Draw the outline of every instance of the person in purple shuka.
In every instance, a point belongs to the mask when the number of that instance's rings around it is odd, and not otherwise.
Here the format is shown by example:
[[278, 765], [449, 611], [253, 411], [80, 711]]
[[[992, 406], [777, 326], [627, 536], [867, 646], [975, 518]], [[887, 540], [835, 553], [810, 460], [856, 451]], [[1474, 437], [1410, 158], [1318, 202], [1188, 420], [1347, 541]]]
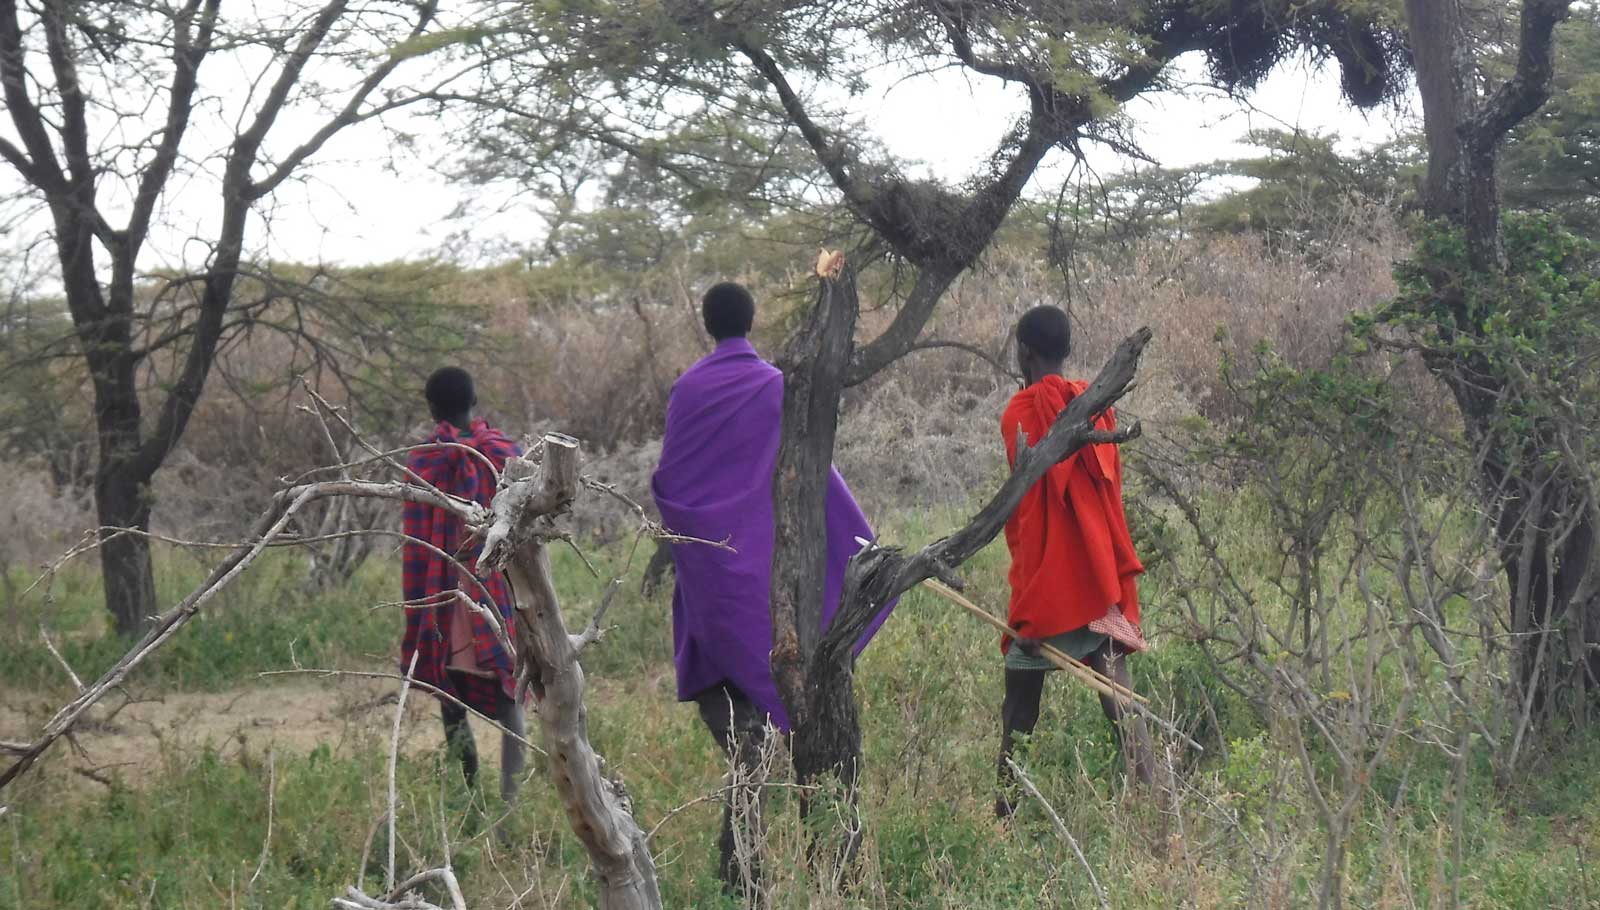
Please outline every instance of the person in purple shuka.
[[[678, 698], [695, 703], [718, 745], [746, 775], [759, 759], [768, 723], [787, 734], [790, 723], [769, 666], [773, 635], [769, 604], [774, 537], [772, 486], [780, 443], [783, 374], [761, 358], [748, 339], [756, 310], [752, 293], [737, 283], [720, 283], [706, 291], [701, 307], [706, 328], [717, 343], [714, 351], [687, 370], [674, 385], [669, 399], [662, 453], [651, 487], [663, 524], [675, 534], [711, 541], [727, 541], [731, 549], [691, 543], [672, 545], [676, 581], [672, 609]], [[827, 575], [823, 605], [824, 628], [838, 606], [847, 561], [861, 548], [856, 538], [872, 540], [871, 528], [837, 470], [831, 470], [827, 495]], [[759, 795], [732, 789], [726, 806], [720, 844], [720, 874], [728, 889], [741, 892], [757, 882], [752, 849], [738, 849], [734, 805], [759, 806]], [[879, 615], [856, 646], [863, 647], [887, 616], [892, 604]], [[752, 812], [759, 836], [759, 809]]]

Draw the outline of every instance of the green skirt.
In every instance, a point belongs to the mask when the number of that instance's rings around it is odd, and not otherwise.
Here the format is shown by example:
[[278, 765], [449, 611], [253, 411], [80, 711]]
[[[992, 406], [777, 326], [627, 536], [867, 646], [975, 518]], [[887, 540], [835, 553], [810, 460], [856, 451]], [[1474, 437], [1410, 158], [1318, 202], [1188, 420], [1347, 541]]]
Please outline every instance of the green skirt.
[[[1075, 659], [1083, 660], [1100, 648], [1108, 641], [1108, 636], [1093, 631], [1086, 625], [1057, 635], [1045, 640], [1047, 644]], [[1029, 656], [1014, 642], [1005, 655], [1005, 668], [1009, 670], [1053, 670], [1058, 668], [1041, 653], [1037, 657]]]

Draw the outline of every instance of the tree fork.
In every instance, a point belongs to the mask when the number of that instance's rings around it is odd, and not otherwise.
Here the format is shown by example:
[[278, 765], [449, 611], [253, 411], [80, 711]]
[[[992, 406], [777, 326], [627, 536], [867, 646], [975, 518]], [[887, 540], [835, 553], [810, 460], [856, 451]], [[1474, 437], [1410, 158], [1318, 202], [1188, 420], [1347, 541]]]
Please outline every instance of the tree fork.
[[1139, 437], [1138, 423], [1109, 433], [1096, 428], [1093, 421], [1124, 396], [1134, 381], [1140, 357], [1153, 335], [1143, 327], [1124, 340], [1087, 390], [1064, 409], [1043, 439], [1020, 450], [1013, 472], [976, 516], [955, 532], [909, 555], [893, 548], [869, 547], [853, 558], [847, 571], [838, 609], [810, 658], [805, 694], [807, 728], [796, 724], [795, 758], [797, 775], [815, 778], [832, 775], [852, 791], [860, 773], [860, 729], [853, 696], [854, 645], [883, 607], [924, 580], [936, 577], [955, 587], [962, 586], [953, 571], [994, 540], [1024, 496], [1051, 468], [1090, 444], [1119, 444]]

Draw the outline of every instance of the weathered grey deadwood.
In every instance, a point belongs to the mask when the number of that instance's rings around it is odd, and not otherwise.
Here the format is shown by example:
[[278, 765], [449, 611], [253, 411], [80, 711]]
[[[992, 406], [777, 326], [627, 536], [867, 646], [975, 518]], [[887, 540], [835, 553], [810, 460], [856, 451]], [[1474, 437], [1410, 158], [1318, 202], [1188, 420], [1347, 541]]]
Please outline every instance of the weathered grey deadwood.
[[553, 780], [573, 830], [589, 854], [598, 885], [601, 910], [638, 910], [662, 906], [646, 835], [633, 819], [628, 797], [620, 782], [605, 775], [603, 761], [588, 741], [584, 701], [584, 674], [578, 656], [591, 637], [568, 632], [550, 574], [546, 543], [555, 532], [555, 519], [568, 511], [580, 487], [578, 442], [570, 437], [552, 434], [544, 437], [540, 464], [520, 458], [507, 463], [504, 484], [494, 501], [494, 519], [485, 537], [484, 563], [505, 569], [516, 593], [518, 670], [538, 699], [538, 715]]

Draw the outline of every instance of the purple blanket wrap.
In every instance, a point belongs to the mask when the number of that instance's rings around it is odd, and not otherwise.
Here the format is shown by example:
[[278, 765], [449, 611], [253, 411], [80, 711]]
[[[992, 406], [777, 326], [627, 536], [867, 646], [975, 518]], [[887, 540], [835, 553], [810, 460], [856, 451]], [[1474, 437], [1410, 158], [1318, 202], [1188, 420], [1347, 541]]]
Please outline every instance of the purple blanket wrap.
[[[730, 682], [767, 713], [778, 728], [788, 731], [788, 718], [772, 676], [769, 660], [773, 636], [769, 605], [774, 537], [772, 487], [781, 434], [783, 376], [777, 368], [763, 361], [746, 339], [727, 339], [680, 377], [671, 391], [661, 458], [651, 486], [664, 526], [674, 533], [714, 541], [727, 540], [736, 552], [694, 543], [673, 544], [676, 578], [673, 619], [678, 698], [685, 701], [718, 684]], [[827, 576], [823, 605], [824, 628], [837, 608], [847, 561], [861, 548], [855, 538], [872, 539], [871, 527], [836, 469], [830, 469], [827, 503]], [[857, 645], [858, 653], [888, 616], [892, 603], [877, 617]]]

